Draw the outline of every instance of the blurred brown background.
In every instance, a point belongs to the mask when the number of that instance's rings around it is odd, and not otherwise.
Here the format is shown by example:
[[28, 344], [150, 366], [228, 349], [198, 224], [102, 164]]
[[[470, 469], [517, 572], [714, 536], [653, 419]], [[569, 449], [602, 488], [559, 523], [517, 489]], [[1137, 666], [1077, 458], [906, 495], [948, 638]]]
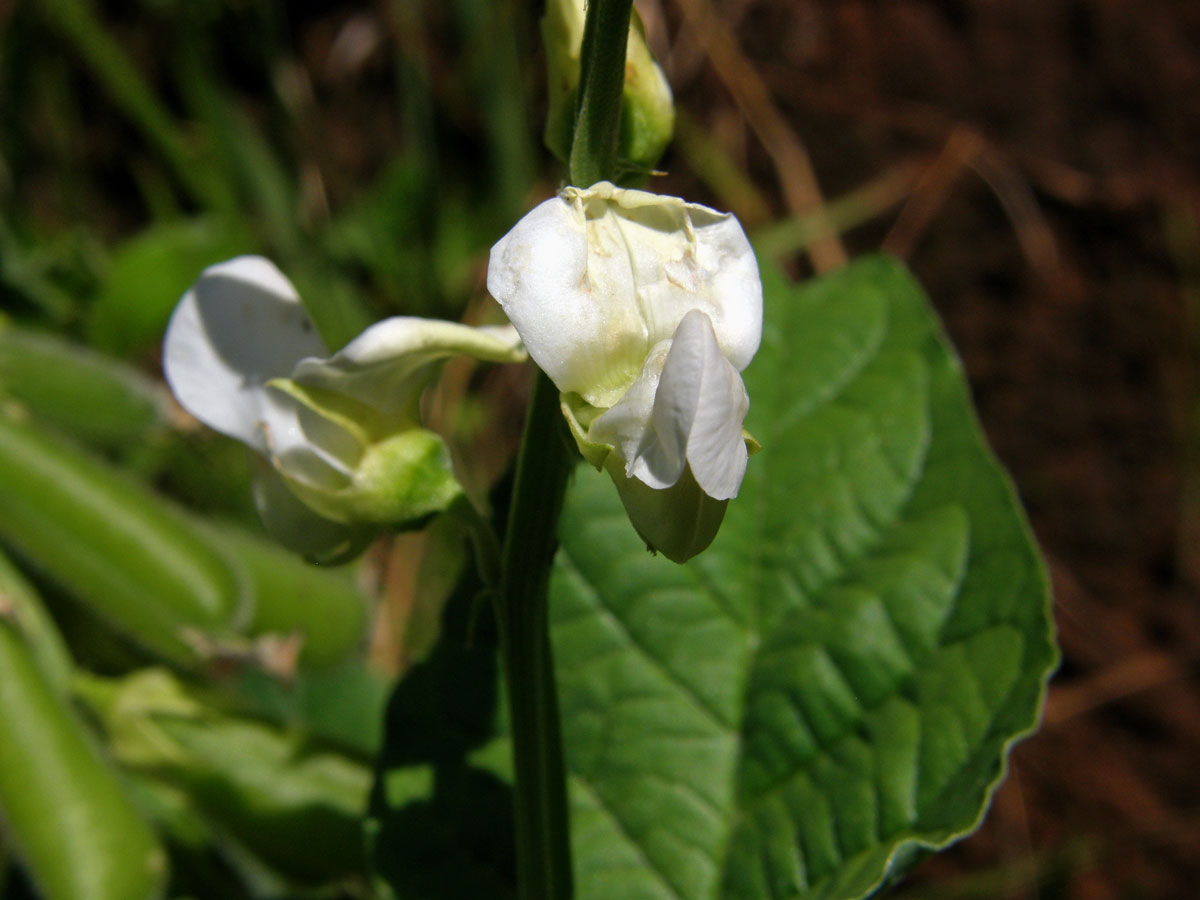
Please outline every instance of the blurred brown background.
[[[1052, 573], [1063, 662], [1053, 682], [1043, 729], [1016, 749], [1009, 775], [980, 831], [951, 851], [923, 864], [900, 892], [903, 897], [1068, 898], [1072, 900], [1200, 897], [1200, 471], [1200, 3], [1103, 0], [978, 0], [974, 2], [763, 0], [663, 0], [647, 13], [685, 114], [680, 144], [689, 159], [701, 156], [692, 144], [711, 139], [751, 175], [752, 186], [722, 186], [725, 200], [741, 189], [743, 218], [814, 212], [813, 187], [786, 185], [807, 154], [829, 216], [850, 229], [841, 238], [852, 254], [886, 247], [904, 256], [927, 289], [964, 361], [985, 430], [1018, 485]], [[679, 191], [694, 190], [686, 174], [674, 172]]]

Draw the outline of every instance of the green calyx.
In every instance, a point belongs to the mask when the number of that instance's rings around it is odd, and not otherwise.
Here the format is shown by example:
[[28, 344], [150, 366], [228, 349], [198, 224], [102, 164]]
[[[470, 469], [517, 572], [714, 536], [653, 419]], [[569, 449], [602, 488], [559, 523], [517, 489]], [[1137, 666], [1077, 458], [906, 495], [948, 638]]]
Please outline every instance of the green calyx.
[[367, 446], [353, 472], [339, 484], [317, 484], [296, 478], [281, 470], [290, 487], [303, 502], [320, 514], [332, 520], [345, 523], [370, 522], [401, 528], [414, 526], [430, 515], [443, 510], [463, 492], [452, 472], [449, 451], [441, 437], [427, 429], [415, 428]]
[[677, 483], [666, 489], [654, 489], [635, 478], [627, 477], [620, 459], [613, 453], [604, 466], [614, 483], [631, 522], [649, 550], [661, 553], [673, 562], [684, 563], [704, 550], [713, 542], [723, 520], [729, 501], [713, 499], [700, 488], [687, 466]]
[[298, 459], [288, 454], [272, 456], [272, 462], [294, 494], [310, 508], [331, 521], [348, 524], [371, 523], [393, 527], [409, 527], [442, 510], [463, 493], [453, 474], [449, 450], [440, 435], [418, 426], [415, 409], [398, 420], [383, 416], [375, 408], [343, 394], [278, 378], [269, 384], [298, 404], [298, 420], [310, 443], [323, 450], [324, 460], [312, 453]]
[[[625, 463], [612, 445], [589, 440], [590, 424], [604, 411], [593, 406], [574, 393], [560, 394], [561, 409], [582, 456], [595, 468], [607, 472], [616, 487], [631, 522], [649, 550], [661, 553], [674, 562], [682, 563], [703, 551], [713, 542], [724, 517], [729, 500], [716, 500], [703, 492], [688, 466], [677, 483], [666, 489], [655, 489], [625, 474]], [[743, 438], [751, 455], [761, 450], [761, 444], [743, 428]]]

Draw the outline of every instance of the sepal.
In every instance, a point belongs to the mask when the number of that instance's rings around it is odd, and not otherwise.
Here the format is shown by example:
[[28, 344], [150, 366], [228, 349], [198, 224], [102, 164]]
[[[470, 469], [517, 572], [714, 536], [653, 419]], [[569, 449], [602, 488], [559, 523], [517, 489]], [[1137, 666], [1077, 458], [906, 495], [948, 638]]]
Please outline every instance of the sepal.
[[309, 477], [309, 472], [291, 467], [285, 459], [275, 464], [294, 494], [317, 513], [336, 522], [346, 523], [367, 522], [402, 529], [415, 527], [432, 514], [443, 511], [463, 492], [453, 473], [449, 451], [441, 437], [425, 429], [413, 427], [366, 447], [356, 467], [350, 472], [319, 480]]
[[720, 527], [729, 501], [713, 499], [702, 490], [687, 467], [677, 482], [667, 489], [653, 489], [638, 479], [628, 477], [614, 454], [604, 468], [612, 479], [631, 522], [649, 550], [661, 553], [674, 562], [683, 563], [705, 550], [713, 541]]

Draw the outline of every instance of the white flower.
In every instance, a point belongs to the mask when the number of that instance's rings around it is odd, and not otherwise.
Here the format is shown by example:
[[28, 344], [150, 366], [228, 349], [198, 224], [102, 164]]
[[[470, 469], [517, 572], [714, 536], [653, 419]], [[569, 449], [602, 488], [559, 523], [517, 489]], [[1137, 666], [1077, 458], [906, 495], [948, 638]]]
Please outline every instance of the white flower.
[[[449, 455], [441, 438], [419, 426], [418, 397], [442, 357], [462, 353], [486, 360], [512, 362], [526, 358], [512, 327], [478, 328], [447, 322], [397, 316], [374, 324], [331, 358], [288, 279], [267, 259], [246, 255], [208, 268], [182, 298], [171, 319], [164, 343], [164, 375], [182, 406], [205, 424], [250, 446], [267, 458], [295, 496], [325, 519], [348, 524], [360, 522], [399, 525], [440, 510], [461, 492], [451, 471]], [[281, 492], [268, 486], [257, 490], [264, 503], [279, 505]], [[269, 525], [295, 515], [294, 503], [283, 517], [274, 509], [262, 510]]]
[[[531, 211], [492, 249], [487, 285], [519, 332], [529, 353], [562, 391], [564, 412], [584, 456], [614, 476], [635, 526], [649, 544], [674, 559], [693, 556], [713, 539], [724, 507], [697, 510], [695, 486], [711, 506], [736, 496], [747, 465], [747, 444], [742, 428], [749, 402], [740, 373], [752, 359], [762, 336], [762, 292], [755, 256], [735, 217], [675, 198], [617, 188], [604, 181], [588, 189], [570, 188]], [[661, 519], [671, 500], [621, 483], [622, 477], [687, 500], [678, 504], [677, 517], [704, 524], [699, 533]]]

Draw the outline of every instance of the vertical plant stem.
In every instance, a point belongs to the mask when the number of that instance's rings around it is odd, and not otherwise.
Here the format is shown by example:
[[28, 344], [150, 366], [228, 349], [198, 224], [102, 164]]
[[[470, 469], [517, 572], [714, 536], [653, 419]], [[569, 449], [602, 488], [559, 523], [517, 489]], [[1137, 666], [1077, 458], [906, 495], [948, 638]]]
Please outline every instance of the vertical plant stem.
[[[505, 670], [514, 757], [518, 884], [520, 900], [568, 900], [573, 895], [564, 762], [548, 626], [547, 595], [550, 570], [557, 545], [556, 531], [569, 474], [576, 460], [559, 407], [558, 390], [545, 374], [539, 371], [532, 395], [518, 461], [504, 548], [497, 611], [502, 661]], [[629, 23], [632, 0], [591, 0], [586, 19], [581, 65], [580, 98], [570, 162], [570, 181], [583, 186], [614, 176]]]
[[547, 591], [550, 569], [557, 544], [556, 529], [568, 476], [575, 461], [573, 450], [568, 446], [555, 385], [539, 371], [532, 396], [518, 463], [504, 551], [498, 619], [501, 656], [505, 670], [515, 768], [515, 806], [519, 896], [524, 900], [566, 900], [573, 895], [564, 766], [547, 617]]
[[584, 30], [576, 123], [569, 164], [571, 184], [583, 187], [614, 177], [618, 142], [625, 69], [625, 62], [632, 0], [590, 0]]

